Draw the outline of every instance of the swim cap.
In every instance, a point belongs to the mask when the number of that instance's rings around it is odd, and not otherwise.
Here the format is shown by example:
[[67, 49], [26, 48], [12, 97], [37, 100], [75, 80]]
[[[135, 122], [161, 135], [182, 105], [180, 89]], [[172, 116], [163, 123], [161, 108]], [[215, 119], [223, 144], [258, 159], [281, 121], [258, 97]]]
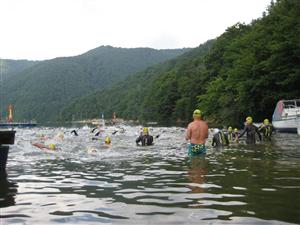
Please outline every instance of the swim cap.
[[111, 142], [111, 141], [110, 137], [106, 137], [105, 140], [105, 144], [110, 144]]
[[194, 110], [193, 114], [193, 118], [201, 118], [202, 113], [201, 110], [197, 109], [195, 110]]
[[238, 129], [236, 128], [234, 128], [234, 132], [238, 132]]
[[64, 139], [64, 134], [63, 133], [59, 133], [57, 136], [58, 138], [63, 139]]
[[269, 120], [267, 119], [266, 118], [263, 122], [264, 125], [269, 125]]
[[143, 128], [143, 133], [148, 133], [149, 131], [150, 130], [146, 127]]
[[228, 132], [232, 132], [233, 130], [233, 129], [230, 125], [228, 128]]
[[248, 124], [252, 124], [253, 120], [252, 117], [248, 116], [246, 119], [246, 123]]
[[56, 148], [55, 144], [51, 143], [52, 144], [48, 144], [50, 145], [48, 146], [50, 150], [55, 150]]

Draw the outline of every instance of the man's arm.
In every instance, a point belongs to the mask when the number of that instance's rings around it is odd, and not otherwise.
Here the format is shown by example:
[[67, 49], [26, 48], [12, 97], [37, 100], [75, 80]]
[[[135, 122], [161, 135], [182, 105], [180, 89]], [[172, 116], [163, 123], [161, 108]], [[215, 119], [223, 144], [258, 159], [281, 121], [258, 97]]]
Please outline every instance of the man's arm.
[[247, 129], [247, 125], [246, 125], [243, 130], [238, 136], [238, 140], [240, 138], [246, 133]]
[[141, 136], [139, 136], [136, 140], [136, 144], [139, 145], [139, 143], [141, 140]]
[[229, 146], [229, 139], [228, 134], [224, 133], [225, 142], [226, 146]]
[[214, 147], [216, 145], [216, 141], [215, 134], [212, 139], [212, 146]]
[[271, 127], [271, 135], [274, 131], [274, 128], [271, 124], [270, 129]]
[[229, 140], [228, 136], [225, 136], [226, 144], [228, 147], [230, 143], [229, 144]]
[[255, 127], [255, 130], [258, 135], [260, 141], [262, 141], [262, 137], [257, 127]]
[[208, 130], [208, 125], [205, 121], [206, 129], [206, 137], [207, 139], [209, 135]]
[[152, 145], [153, 143], [153, 136], [150, 135], [149, 138], [149, 145]]
[[186, 132], [186, 137], [185, 138], [187, 141], [191, 139], [191, 128], [189, 124]]

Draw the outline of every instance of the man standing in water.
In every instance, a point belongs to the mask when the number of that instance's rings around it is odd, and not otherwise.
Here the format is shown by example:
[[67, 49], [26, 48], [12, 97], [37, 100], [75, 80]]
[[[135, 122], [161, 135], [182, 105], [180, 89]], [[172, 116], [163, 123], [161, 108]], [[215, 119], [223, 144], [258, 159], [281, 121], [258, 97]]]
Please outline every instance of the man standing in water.
[[205, 154], [206, 152], [205, 144], [206, 140], [208, 137], [208, 127], [207, 123], [203, 120], [202, 119], [201, 111], [197, 108], [193, 113], [193, 117], [194, 121], [188, 124], [186, 135], [186, 141], [190, 140], [190, 143], [188, 148], [188, 152], [190, 156], [197, 155]]

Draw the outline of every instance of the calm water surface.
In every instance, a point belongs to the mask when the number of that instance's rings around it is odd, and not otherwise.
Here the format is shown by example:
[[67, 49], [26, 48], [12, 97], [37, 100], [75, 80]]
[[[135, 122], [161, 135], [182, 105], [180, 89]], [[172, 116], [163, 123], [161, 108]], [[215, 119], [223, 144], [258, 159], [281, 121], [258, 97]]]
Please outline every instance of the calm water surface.
[[[184, 130], [180, 128], [152, 128], [152, 135], [162, 134], [155, 141], [155, 145], [150, 147], [137, 147], [134, 142], [139, 127], [125, 127], [127, 132], [112, 134], [114, 128], [106, 127], [105, 135], [111, 135], [113, 147], [105, 148], [100, 141], [92, 141], [91, 128], [85, 127], [78, 130], [79, 136], [75, 137], [70, 134], [71, 128], [38, 128], [17, 130], [16, 145], [11, 146], [7, 168], [8, 179], [1, 180], [0, 193], [0, 224], [120, 224], [300, 224], [300, 138], [295, 134], [275, 134], [271, 143], [262, 143], [255, 146], [247, 146], [243, 144], [236, 144], [224, 149], [215, 149], [208, 147], [206, 157], [187, 158]], [[63, 131], [64, 141], [55, 140], [56, 145], [61, 149], [57, 152], [46, 152], [32, 146], [29, 142], [38, 140], [41, 134], [52, 137]], [[90, 153], [93, 148], [97, 153]], [[211, 143], [209, 138], [207, 146]]]

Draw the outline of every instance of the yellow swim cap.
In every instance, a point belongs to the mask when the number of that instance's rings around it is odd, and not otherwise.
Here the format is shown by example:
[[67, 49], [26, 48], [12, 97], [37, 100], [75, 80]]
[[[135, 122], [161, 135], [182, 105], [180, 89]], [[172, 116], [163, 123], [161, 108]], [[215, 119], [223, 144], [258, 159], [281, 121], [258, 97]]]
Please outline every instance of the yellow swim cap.
[[202, 114], [201, 110], [197, 109], [195, 110], [194, 110], [193, 114], [193, 118], [201, 118]]
[[110, 144], [111, 142], [111, 141], [110, 137], [106, 137], [105, 140], [105, 144]]
[[49, 144], [49, 146], [48, 146], [50, 150], [55, 150], [56, 148], [55, 144], [51, 144], [53, 143]]
[[149, 131], [150, 130], [146, 127], [143, 128], [143, 133], [148, 133]]
[[234, 132], [238, 132], [238, 129], [236, 128], [234, 128]]
[[252, 124], [253, 120], [252, 117], [248, 116], [246, 119], [246, 123], [248, 124]]
[[266, 118], [263, 122], [264, 125], [269, 125], [269, 120], [267, 119]]
[[233, 130], [233, 129], [230, 125], [228, 128], [228, 132], [232, 132]]

